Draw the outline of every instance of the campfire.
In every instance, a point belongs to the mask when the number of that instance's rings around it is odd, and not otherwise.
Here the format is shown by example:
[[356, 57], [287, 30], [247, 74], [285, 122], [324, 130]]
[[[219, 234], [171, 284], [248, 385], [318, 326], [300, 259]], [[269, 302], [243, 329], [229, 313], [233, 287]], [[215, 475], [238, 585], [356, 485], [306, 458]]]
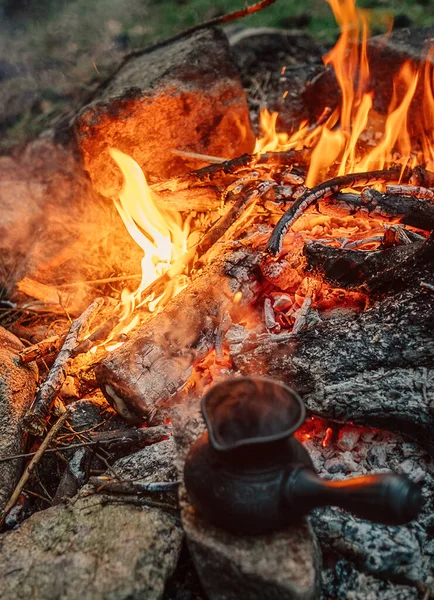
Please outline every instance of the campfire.
[[[129, 58], [78, 114], [71, 128], [79, 158], [70, 159], [83, 199], [68, 224], [60, 223], [69, 208], [53, 206], [41, 242], [28, 249], [28, 269], [15, 280], [4, 303], [2, 338], [4, 399], [14, 416], [1, 416], [11, 433], [0, 457], [3, 483], [1, 525], [11, 533], [3, 533], [5, 553], [10, 539], [12, 556], [19, 557], [17, 536], [27, 526], [33, 539], [46, 511], [90, 509], [94, 498], [100, 508], [113, 500], [159, 512], [157, 529], [170, 533], [170, 546], [153, 597], [162, 597], [165, 582], [176, 569], [194, 571], [189, 558], [179, 560], [183, 531], [203, 589], [209, 598], [319, 598], [321, 585], [323, 597], [359, 597], [363, 587], [379, 598], [429, 598], [434, 593], [433, 552], [433, 355], [434, 97], [433, 46], [426, 44], [418, 60], [393, 55], [394, 70], [384, 79], [377, 68], [392, 37], [370, 38], [368, 16], [350, 0], [328, 0], [342, 32], [337, 44], [323, 56], [323, 65], [300, 94], [310, 118], [300, 117], [291, 131], [281, 131], [281, 115], [268, 106], [257, 112], [253, 97], [246, 98], [224, 34], [204, 26]], [[267, 529], [257, 512], [246, 522], [213, 504], [208, 520], [191, 502], [203, 493], [184, 489], [183, 466], [196, 439], [205, 431], [199, 405], [229, 380], [280, 382], [309, 413], [280, 427], [295, 436], [291, 444], [302, 448], [299, 460], [333, 482], [314, 491], [359, 514], [359, 519], [335, 508], [316, 508], [307, 522], [294, 504], [298, 520]], [[391, 505], [374, 494], [389, 469], [398, 473], [392, 485], [409, 482], [401, 498], [422, 493], [425, 505], [393, 519]], [[369, 476], [376, 511], [336, 499], [347, 475]], [[291, 91], [291, 69], [279, 64], [275, 80], [288, 87], [278, 101], [285, 103]], [[239, 440], [235, 410], [221, 439]], [[236, 13], [237, 18], [273, 3], [265, 1]], [[54, 597], [45, 582], [34, 585], [41, 597]], [[322, 504], [300, 494], [310, 509]], [[270, 436], [262, 420], [265, 409], [258, 407], [256, 417]], [[51, 513], [60, 528], [64, 513]], [[249, 90], [250, 76], [244, 73], [243, 86]], [[258, 118], [256, 137], [249, 122]], [[62, 250], [50, 246], [62, 237]], [[209, 478], [208, 491], [221, 474]], [[318, 542], [325, 560], [321, 571]], [[265, 446], [254, 456], [264, 460]], [[231, 48], [242, 54], [242, 41]], [[210, 24], [229, 22], [228, 15]], [[238, 427], [248, 427], [244, 415]]]

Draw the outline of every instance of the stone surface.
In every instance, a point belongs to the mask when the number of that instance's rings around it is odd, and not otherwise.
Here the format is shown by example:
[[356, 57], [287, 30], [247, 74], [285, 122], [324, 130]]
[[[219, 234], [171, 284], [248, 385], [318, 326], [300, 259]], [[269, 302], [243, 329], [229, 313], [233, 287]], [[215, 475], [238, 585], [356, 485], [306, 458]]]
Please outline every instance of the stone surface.
[[[18, 352], [25, 347], [16, 337], [0, 326], [0, 457], [6, 457], [24, 452], [23, 439], [23, 433], [21, 425], [22, 418], [32, 402], [34, 398], [38, 373], [35, 363], [24, 365], [19, 364]], [[11, 461], [0, 462], [0, 513], [6, 504], [21, 474], [22, 461], [15, 460]]]
[[[320, 556], [316, 540], [309, 525], [305, 522], [285, 530], [263, 536], [238, 536], [213, 526], [203, 520], [189, 501], [186, 490], [181, 485], [180, 496], [181, 517], [189, 548], [203, 587], [209, 600], [238, 600], [243, 597], [252, 600], [300, 600], [317, 599], [319, 594]], [[204, 431], [204, 424], [199, 414], [199, 404], [194, 400], [188, 407], [180, 406], [176, 411], [173, 422], [178, 458], [177, 465], [180, 478], [182, 477], [184, 461], [192, 442]]]
[[150, 178], [167, 178], [187, 171], [192, 166], [191, 161], [172, 154], [172, 150], [190, 151], [232, 158], [254, 149], [254, 138], [250, 125], [247, 104], [236, 67], [232, 61], [227, 40], [223, 32], [209, 29], [148, 52], [144, 51], [128, 58], [117, 72], [99, 91], [91, 103], [80, 112], [75, 124], [76, 138], [82, 153], [84, 164], [96, 189], [106, 195], [116, 194], [121, 185], [121, 174], [107, 153], [108, 147], [114, 147], [132, 156]]
[[[162, 597], [165, 583], [175, 569], [179, 556], [183, 534], [175, 512], [167, 512], [147, 501], [103, 494], [87, 495], [90, 491], [86, 488], [66, 506], [57, 506], [35, 514], [18, 529], [0, 536], [0, 548], [3, 558], [0, 562], [0, 597], [6, 600], [22, 599], [37, 596], [46, 600], [65, 598], [69, 600], [135, 600], [143, 599], [156, 600]], [[168, 440], [119, 461], [113, 466], [123, 480], [132, 477], [148, 482], [162, 477], [169, 477], [170, 463], [173, 459], [173, 442]]]

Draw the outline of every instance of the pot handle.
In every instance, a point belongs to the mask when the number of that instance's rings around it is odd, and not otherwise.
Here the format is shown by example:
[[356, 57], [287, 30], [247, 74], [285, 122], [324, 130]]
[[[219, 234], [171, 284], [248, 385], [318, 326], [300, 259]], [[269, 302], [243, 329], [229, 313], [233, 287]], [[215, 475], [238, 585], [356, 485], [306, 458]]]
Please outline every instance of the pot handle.
[[330, 481], [322, 479], [310, 468], [301, 467], [292, 470], [284, 485], [284, 492], [285, 498], [291, 510], [297, 512], [301, 507], [303, 514], [316, 507], [329, 505], [338, 506], [353, 513], [358, 517], [387, 525], [399, 525], [404, 524], [416, 518], [422, 508], [422, 499], [421, 488], [406, 477], [390, 473], [364, 476], [340, 481]]

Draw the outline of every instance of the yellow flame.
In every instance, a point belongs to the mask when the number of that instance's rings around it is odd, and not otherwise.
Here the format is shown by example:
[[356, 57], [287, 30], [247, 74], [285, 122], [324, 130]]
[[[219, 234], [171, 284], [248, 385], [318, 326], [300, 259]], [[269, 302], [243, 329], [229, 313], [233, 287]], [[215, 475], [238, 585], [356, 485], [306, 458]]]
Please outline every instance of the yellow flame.
[[[156, 205], [142, 170], [133, 158], [112, 147], [109, 152], [123, 174], [124, 180], [123, 186], [115, 205], [130, 235], [143, 251], [143, 257], [141, 262], [142, 276], [141, 281], [137, 289], [132, 292], [124, 288], [121, 298], [123, 309], [121, 321], [128, 319], [139, 305], [147, 304], [148, 309], [152, 311], [156, 309], [161, 298], [148, 297], [142, 298], [143, 291], [166, 271], [174, 261], [186, 252], [189, 229], [187, 220], [183, 225], [180, 214], [174, 211], [160, 210]], [[126, 333], [137, 324], [134, 318], [128, 325], [123, 327], [121, 332]], [[181, 285], [171, 289], [171, 296], [177, 293], [185, 286]]]
[[[256, 152], [281, 151], [292, 149], [313, 148], [306, 184], [311, 187], [325, 176], [329, 168], [338, 161], [339, 167], [336, 174], [341, 175], [349, 172], [383, 168], [395, 158], [394, 152], [399, 153], [401, 163], [406, 164], [409, 160], [412, 165], [424, 162], [429, 166], [434, 167], [434, 84], [431, 58], [434, 53], [434, 46], [430, 51], [425, 62], [417, 72], [410, 62], [404, 64], [394, 78], [394, 90], [382, 136], [377, 145], [368, 152], [360, 142], [362, 134], [366, 131], [373, 108], [375, 90], [371, 90], [370, 73], [367, 50], [368, 26], [368, 12], [356, 9], [356, 0], [327, 0], [341, 29], [341, 35], [335, 46], [323, 59], [325, 64], [333, 68], [341, 91], [341, 105], [329, 115], [325, 122], [309, 127], [306, 122], [302, 122], [298, 130], [289, 134], [276, 132], [278, 113], [261, 112], [261, 136], [257, 141]], [[419, 81], [423, 83], [423, 94], [419, 110], [412, 114], [411, 131], [408, 116], [411, 103], [415, 96]], [[417, 153], [411, 142], [411, 135], [417, 137], [422, 149]]]

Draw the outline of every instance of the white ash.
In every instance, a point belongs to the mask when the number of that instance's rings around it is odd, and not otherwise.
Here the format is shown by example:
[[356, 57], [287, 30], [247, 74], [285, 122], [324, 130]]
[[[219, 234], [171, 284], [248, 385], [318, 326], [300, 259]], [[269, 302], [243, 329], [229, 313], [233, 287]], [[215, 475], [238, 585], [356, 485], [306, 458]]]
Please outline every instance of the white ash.
[[[397, 434], [348, 425], [339, 428], [334, 424], [316, 418], [306, 423], [299, 436], [310, 453], [319, 475], [325, 478], [338, 480], [353, 476], [392, 471], [406, 475], [421, 485], [425, 502], [421, 515], [416, 521], [404, 526], [385, 526], [355, 518], [350, 513], [334, 507], [320, 508], [313, 511], [310, 520], [321, 546], [326, 567], [323, 572], [323, 598], [363, 600], [370, 599], [383, 600], [419, 598], [419, 589], [430, 589], [434, 587], [434, 514], [434, 460], [414, 442], [408, 442]], [[352, 445], [352, 450], [344, 450]]]

